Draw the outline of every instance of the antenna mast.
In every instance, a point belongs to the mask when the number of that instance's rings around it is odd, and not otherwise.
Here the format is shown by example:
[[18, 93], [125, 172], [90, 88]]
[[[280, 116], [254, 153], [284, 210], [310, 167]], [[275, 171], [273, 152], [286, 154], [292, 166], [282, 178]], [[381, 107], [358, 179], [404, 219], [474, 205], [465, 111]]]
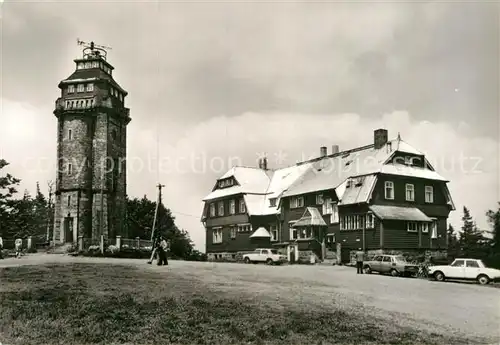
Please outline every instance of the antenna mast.
[[89, 42], [87, 42], [83, 41], [78, 38], [77, 39], [77, 45], [85, 47], [83, 51], [84, 58], [98, 57], [99, 56], [106, 60], [108, 50], [112, 50], [112, 48], [108, 46], [100, 45], [95, 44], [93, 41]]

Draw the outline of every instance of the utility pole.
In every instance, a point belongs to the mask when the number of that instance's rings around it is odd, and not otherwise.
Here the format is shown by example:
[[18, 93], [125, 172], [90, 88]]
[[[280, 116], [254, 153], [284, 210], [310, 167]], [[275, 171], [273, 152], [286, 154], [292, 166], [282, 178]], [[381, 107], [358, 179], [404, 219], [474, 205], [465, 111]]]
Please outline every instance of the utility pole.
[[152, 253], [149, 262], [148, 260], [148, 264], [152, 264], [156, 251], [156, 247], [154, 241], [154, 237], [157, 220], [158, 214], [159, 206], [161, 202], [161, 193], [162, 187], [165, 187], [165, 185], [161, 185], [159, 182], [157, 186], [158, 190], [158, 196], [156, 204], [155, 212], [152, 229], [151, 230]]
[[166, 186], [159, 183], [156, 187], [158, 188], [158, 196], [156, 205], [155, 212], [152, 229], [151, 237], [151, 241], [153, 241], [153, 238], [155, 230], [157, 219], [159, 207], [160, 204], [162, 199], [161, 192], [162, 188]]
[[48, 204], [48, 208], [47, 213], [48, 211], [47, 220], [47, 227], [46, 242], [49, 243], [50, 241], [50, 235], [51, 217], [51, 213], [52, 209], [51, 202], [52, 194], [52, 190], [54, 183], [54, 182], [50, 180], [46, 183], [48, 184], [49, 196]]

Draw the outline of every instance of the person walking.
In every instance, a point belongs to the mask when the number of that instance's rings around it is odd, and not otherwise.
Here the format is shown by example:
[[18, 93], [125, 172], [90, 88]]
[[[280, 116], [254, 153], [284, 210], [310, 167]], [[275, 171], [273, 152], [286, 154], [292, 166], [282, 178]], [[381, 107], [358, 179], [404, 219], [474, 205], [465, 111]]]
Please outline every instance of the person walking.
[[16, 258], [20, 258], [21, 257], [22, 243], [22, 239], [19, 238], [15, 240], [15, 246]]
[[363, 265], [365, 253], [364, 253], [360, 247], [356, 253], [356, 262], [357, 274], [363, 274]]
[[0, 237], [0, 259], [3, 259], [3, 240], [1, 236]]

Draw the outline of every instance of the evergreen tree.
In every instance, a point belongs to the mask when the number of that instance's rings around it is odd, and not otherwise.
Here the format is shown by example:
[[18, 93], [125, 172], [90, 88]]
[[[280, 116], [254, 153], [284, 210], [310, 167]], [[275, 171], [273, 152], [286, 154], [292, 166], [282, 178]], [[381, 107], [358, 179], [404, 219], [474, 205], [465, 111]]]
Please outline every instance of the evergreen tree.
[[496, 211], [490, 210], [486, 213], [487, 219], [488, 217], [488, 223], [489, 223], [491, 227], [491, 231], [489, 231], [492, 235], [493, 237], [491, 243], [492, 247], [495, 252], [500, 252], [500, 201], [498, 204], [498, 208]]
[[17, 192], [16, 187], [20, 184], [20, 179], [14, 178], [10, 173], [3, 174], [1, 170], [10, 164], [4, 159], [0, 159], [0, 237], [8, 238], [10, 233], [14, 231], [11, 222], [14, 218], [15, 209], [14, 208], [14, 201], [12, 198]]
[[460, 255], [460, 247], [459, 240], [456, 233], [455, 234], [455, 230], [451, 224], [449, 224], [447, 232], [448, 244], [448, 256], [453, 259]]
[[461, 249], [461, 256], [473, 257], [480, 254], [481, 248], [481, 241], [483, 240], [483, 236], [477, 227], [472, 217], [468, 208], [464, 206], [462, 219], [463, 223], [459, 241]]

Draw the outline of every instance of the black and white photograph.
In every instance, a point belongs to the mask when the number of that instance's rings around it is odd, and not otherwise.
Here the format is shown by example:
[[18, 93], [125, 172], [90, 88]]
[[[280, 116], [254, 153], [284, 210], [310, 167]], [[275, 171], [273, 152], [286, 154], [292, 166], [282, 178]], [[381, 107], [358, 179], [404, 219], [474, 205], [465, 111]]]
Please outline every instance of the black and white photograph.
[[0, 0], [0, 345], [240, 345], [390, 345], [469, 345], [500, 344], [500, 3], [496, 1], [262, 0]]

